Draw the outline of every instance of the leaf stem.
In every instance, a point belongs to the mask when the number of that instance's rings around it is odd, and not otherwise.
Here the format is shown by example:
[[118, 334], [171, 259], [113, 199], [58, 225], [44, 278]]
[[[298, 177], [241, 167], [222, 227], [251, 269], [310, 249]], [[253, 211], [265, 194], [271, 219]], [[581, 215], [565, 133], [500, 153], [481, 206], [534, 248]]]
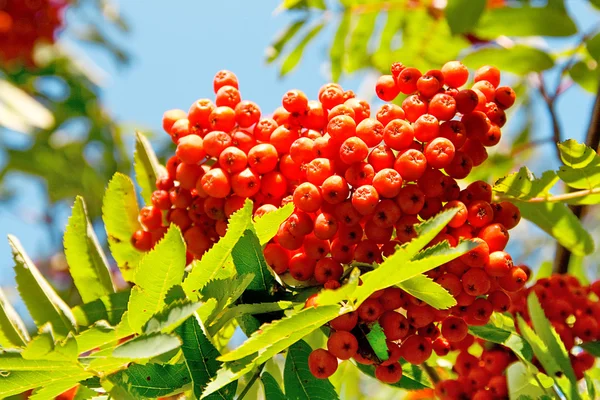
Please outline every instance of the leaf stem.
[[437, 383], [441, 381], [441, 379], [439, 375], [435, 369], [425, 363], [421, 364], [421, 365], [423, 369], [429, 377], [433, 384], [436, 385]]
[[[570, 200], [595, 194], [600, 194], [600, 188], [595, 188], [593, 189], [586, 189], [552, 196], [544, 197], [536, 197], [526, 200], [520, 200], [522, 201], [531, 203], [546, 202], [564, 202]], [[499, 196], [498, 198], [501, 200], [507, 200], [514, 199], [511, 197]]]
[[[550, 116], [553, 133], [553, 140], [557, 145], [561, 140], [562, 134], [555, 106], [556, 97], [549, 95], [545, 85], [543, 76], [540, 72], [538, 75], [539, 81], [539, 89], [540, 93], [546, 104]], [[557, 146], [556, 148], [557, 156], [560, 161], [560, 152]]]
[[264, 363], [260, 365], [256, 371], [252, 376], [240, 394], [238, 398], [238, 400], [242, 400], [247, 394], [256, 381], [259, 377], [266, 363]]

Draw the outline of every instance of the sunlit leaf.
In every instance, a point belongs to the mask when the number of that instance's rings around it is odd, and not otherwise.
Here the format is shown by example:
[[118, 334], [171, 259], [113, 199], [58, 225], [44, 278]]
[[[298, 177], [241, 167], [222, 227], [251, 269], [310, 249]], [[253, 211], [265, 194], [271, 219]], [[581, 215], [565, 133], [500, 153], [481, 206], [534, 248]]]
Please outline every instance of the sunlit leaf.
[[290, 72], [297, 66], [301, 59], [305, 49], [308, 44], [317, 36], [324, 26], [324, 23], [319, 23], [311, 28], [289, 54], [285, 58], [281, 66], [280, 71], [280, 78], [286, 75]]
[[436, 309], [447, 309], [456, 305], [456, 301], [454, 297], [448, 293], [448, 291], [428, 277], [422, 274], [411, 278], [398, 284], [399, 287], [416, 298], [425, 302]]
[[118, 346], [112, 352], [113, 357], [131, 360], [143, 359], [147, 359], [158, 356], [162, 354], [178, 348], [182, 343], [178, 337], [171, 335], [159, 333], [152, 333], [154, 334], [141, 335]]
[[533, 354], [531, 347], [522, 337], [515, 332], [505, 329], [499, 328], [489, 323], [483, 326], [472, 326], [469, 328], [471, 333], [476, 336], [489, 342], [500, 344], [509, 348], [522, 359], [531, 361]]
[[273, 211], [265, 214], [254, 221], [254, 229], [260, 241], [260, 245], [264, 245], [275, 236], [280, 225], [291, 215], [294, 210], [294, 204], [291, 202]]
[[7, 348], [15, 348], [24, 346], [30, 339], [28, 332], [24, 323], [4, 294], [4, 293], [0, 287], [0, 347]]
[[298, 20], [294, 21], [288, 25], [279, 33], [272, 44], [268, 47], [266, 51], [267, 59], [267, 63], [271, 63], [277, 59], [283, 49], [288, 43], [302, 27], [306, 24], [307, 20], [306, 17]]
[[135, 132], [136, 139], [134, 157], [134, 167], [136, 180], [141, 189], [141, 195], [146, 205], [151, 205], [151, 197], [152, 193], [155, 189], [155, 183], [158, 177], [166, 175], [166, 170], [159, 162], [155, 153], [146, 137], [141, 132], [137, 131]]
[[384, 333], [382, 328], [378, 322], [375, 322], [370, 328], [370, 329], [366, 336], [367, 339], [376, 356], [381, 360], [384, 361], [389, 358], [388, 349], [386, 342], [386, 337]]
[[572, 139], [568, 140], [558, 144], [561, 159], [564, 165], [559, 168], [558, 175], [566, 184], [575, 189], [594, 189], [600, 187], [600, 156], [591, 148]]
[[465, 56], [462, 61], [465, 65], [471, 68], [478, 68], [484, 65], [493, 65], [502, 70], [520, 75], [524, 75], [531, 72], [540, 72], [554, 67], [554, 62], [550, 56], [542, 50], [524, 45], [517, 45], [510, 48], [498, 47], [485, 47], [476, 49]]
[[[481, 17], [474, 33], [479, 37], [493, 39], [501, 35], [510, 36], [569, 36], [577, 33], [577, 27], [574, 22], [567, 13], [559, 9], [552, 7], [537, 7], [525, 6], [515, 7], [503, 6], [505, 7], [488, 8]], [[519, 24], [514, 22], [519, 20]]]
[[337, 83], [343, 71], [344, 55], [346, 52], [346, 38], [350, 29], [352, 14], [349, 10], [345, 10], [343, 14], [332, 42], [329, 53], [331, 65], [332, 80]]
[[591, 93], [596, 93], [598, 87], [600, 71], [597, 64], [595, 64], [591, 68], [591, 63], [587, 63], [583, 61], [578, 61], [568, 70], [571, 79], [585, 90]]

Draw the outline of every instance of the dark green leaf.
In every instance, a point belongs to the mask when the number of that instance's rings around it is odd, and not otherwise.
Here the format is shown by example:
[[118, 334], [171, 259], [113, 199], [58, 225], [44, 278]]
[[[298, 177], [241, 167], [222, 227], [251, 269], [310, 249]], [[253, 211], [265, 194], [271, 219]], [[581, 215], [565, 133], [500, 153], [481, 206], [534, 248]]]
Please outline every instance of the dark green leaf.
[[68, 221], [64, 236], [65, 254], [73, 281], [84, 303], [92, 301], [115, 292], [107, 260], [102, 249], [87, 215], [86, 206], [82, 197], [77, 196], [74, 203], [71, 216]]
[[301, 340], [289, 347], [287, 354], [284, 371], [284, 375], [285, 397], [290, 400], [335, 399], [339, 398], [332, 384], [326, 379], [318, 379], [311, 373], [308, 367], [308, 358], [312, 350], [310, 346], [305, 342]]
[[597, 34], [586, 41], [586, 46], [589, 53], [597, 62], [600, 62], [600, 33], [597, 33]]
[[166, 396], [180, 389], [191, 382], [190, 376], [185, 364], [170, 365], [168, 364], [149, 364], [145, 365], [133, 364], [126, 369], [118, 372], [112, 375], [108, 378], [112, 383], [122, 387], [127, 390], [130, 394], [140, 398], [156, 398], [162, 396]]
[[238, 274], [242, 275], [250, 273], [255, 275], [247, 290], [263, 292], [268, 292], [272, 291], [275, 280], [265, 260], [261, 246], [258, 238], [252, 230], [247, 229], [232, 250], [232, 257]]
[[[402, 365], [403, 373], [400, 381], [390, 386], [392, 386], [408, 390], [418, 390], [432, 388], [433, 386], [427, 376], [419, 366], [408, 363], [403, 363]], [[375, 367], [371, 365], [357, 364], [355, 365], [364, 373], [374, 378], [375, 378]]]
[[478, 21], [486, 7], [487, 0], [449, 0], [445, 10], [446, 20], [453, 35], [454, 35], [471, 31], [474, 26], [476, 26]]
[[17, 238], [9, 234], [8, 238], [15, 264], [16, 281], [18, 290], [31, 316], [39, 328], [46, 323], [51, 323], [54, 332], [60, 337], [66, 337], [70, 331], [77, 331], [77, 325], [74, 317], [69, 307], [59, 296], [37, 268], [25, 252]]
[[304, 51], [307, 45], [317, 36], [324, 26], [324, 23], [319, 23], [319, 24], [311, 28], [301, 40], [295, 47], [286, 57], [281, 66], [280, 71], [280, 78], [286, 75], [290, 72], [297, 66], [301, 59]]
[[131, 282], [134, 278], [137, 265], [143, 254], [135, 249], [131, 242], [131, 238], [134, 232], [141, 228], [138, 219], [139, 210], [133, 183], [129, 177], [120, 173], [116, 173], [111, 180], [105, 193], [102, 206], [103, 218], [106, 230], [109, 246], [112, 254], [120, 269], [124, 279]]
[[582, 343], [580, 346], [589, 353], [598, 358], [600, 358], [600, 341], [596, 341], [594, 342], [590, 342]]
[[514, 332], [500, 328], [488, 323], [487, 325], [481, 326], [471, 326], [469, 329], [472, 334], [489, 342], [500, 344], [506, 346], [512, 350], [522, 359], [529, 361], [531, 361], [533, 354], [531, 347], [522, 337]]
[[540, 72], [551, 68], [555, 65], [553, 59], [545, 52], [539, 49], [523, 45], [516, 45], [510, 48], [494, 47], [487, 47], [479, 48], [468, 54], [463, 58], [462, 62], [467, 66], [474, 69], [478, 68], [484, 65], [493, 65], [504, 71], [511, 72], [520, 75], [525, 75], [531, 72]]
[[337, 82], [342, 74], [344, 61], [344, 55], [346, 52], [346, 38], [349, 32], [352, 16], [351, 10], [346, 10], [343, 14], [332, 42], [329, 55], [330, 55], [332, 81]]
[[384, 361], [389, 358], [388, 350], [386, 342], [386, 337], [379, 323], [375, 322], [371, 327], [369, 332], [366, 336], [368, 341], [376, 355], [380, 360]]
[[191, 316], [203, 304], [200, 302], [192, 302], [184, 300], [178, 300], [169, 304], [163, 309], [153, 316], [145, 325], [143, 329], [144, 333], [156, 333], [154, 332], [170, 333]]
[[281, 52], [284, 47], [307, 22], [307, 18], [304, 18], [294, 21], [286, 26], [283, 31], [278, 34], [274, 42], [268, 47], [266, 51], [267, 57], [267, 63], [271, 63], [278, 58]]
[[261, 376], [261, 380], [263, 384], [265, 394], [265, 398], [269, 400], [286, 400], [286, 397], [283, 392], [279, 385], [275, 379], [271, 374], [267, 372], [263, 372]]
[[[192, 317], [185, 321], [176, 331], [182, 341], [181, 348], [184, 360], [192, 380], [194, 397], [199, 398], [208, 383], [215, 375], [221, 364], [217, 359], [219, 353], [205, 336], [201, 326], [196, 318]], [[207, 398], [214, 399], [232, 399], [235, 394], [237, 386], [237, 381], [234, 381], [215, 393], [208, 396]]]
[[591, 63], [587, 63], [583, 61], [577, 61], [569, 70], [569, 74], [572, 79], [575, 82], [585, 90], [591, 93], [596, 93], [598, 86], [599, 82], [600, 70], [595, 62], [593, 65], [593, 68], [590, 67]]
[[[554, 7], [533, 7], [529, 6], [513, 7], [504, 6], [496, 8], [488, 8], [481, 18], [475, 32], [478, 37], [493, 39], [501, 35], [510, 36], [569, 36], [577, 33], [577, 26], [568, 14]], [[491, 61], [490, 64], [495, 65]]]

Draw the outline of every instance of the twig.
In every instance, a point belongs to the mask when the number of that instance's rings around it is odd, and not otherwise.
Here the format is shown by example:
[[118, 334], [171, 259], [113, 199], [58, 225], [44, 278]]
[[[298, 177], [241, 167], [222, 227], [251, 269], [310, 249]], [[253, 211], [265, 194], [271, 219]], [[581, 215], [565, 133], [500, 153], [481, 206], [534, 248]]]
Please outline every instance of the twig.
[[441, 381], [441, 379], [439, 375], [435, 369], [425, 363], [421, 364], [421, 365], [423, 369], [429, 377], [432, 382], [434, 385]]
[[[561, 140], [562, 135], [555, 107], [555, 99], [549, 95], [547, 90], [543, 79], [543, 75], [538, 73], [539, 83], [539, 89], [540, 93], [546, 104], [548, 111], [550, 115], [551, 119], [553, 134], [553, 140], [557, 145]], [[560, 153], [557, 146], [556, 149], [557, 155], [560, 160]]]
[[546, 143], [551, 143], [555, 140], [554, 139], [553, 137], [547, 137], [549, 138], [544, 138], [540, 139], [532, 140], [519, 146], [514, 148], [510, 153], [510, 156], [514, 156], [539, 145], [548, 144]]
[[[589, 195], [600, 194], [600, 188], [596, 188], [592, 189], [586, 189], [552, 196], [544, 197], [536, 197], [526, 200], [521, 200], [521, 201], [530, 203], [547, 202], [565, 202], [569, 200], [575, 199]], [[508, 197], [498, 196], [498, 200], [509, 200], [512, 198]]]
[[253, 375], [244, 388], [244, 389], [240, 394], [238, 398], [238, 400], [242, 400], [246, 395], [254, 384], [260, 375], [265, 365], [265, 363], [264, 363], [259, 366], [257, 370]]
[[[599, 150], [600, 142], [600, 85], [599, 85], [586, 138], [586, 145], [587, 145], [597, 152]], [[571, 257], [571, 252], [560, 244], [557, 244], [556, 254], [553, 269], [555, 273], [562, 274], [567, 273]], [[570, 206], [573, 213], [580, 220], [584, 215], [587, 207], [583, 205]], [[569, 195], [577, 192], [564, 194]], [[598, 189], [594, 189], [591, 191], [598, 191]]]

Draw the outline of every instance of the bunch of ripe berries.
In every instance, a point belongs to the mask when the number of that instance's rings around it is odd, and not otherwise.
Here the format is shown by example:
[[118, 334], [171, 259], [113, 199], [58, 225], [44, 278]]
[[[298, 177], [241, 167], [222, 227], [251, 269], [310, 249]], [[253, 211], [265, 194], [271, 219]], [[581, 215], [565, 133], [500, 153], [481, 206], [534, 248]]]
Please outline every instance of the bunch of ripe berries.
[[[386, 383], [401, 379], [400, 356], [417, 365], [427, 359], [434, 348], [440, 351], [466, 339], [468, 325], [484, 325], [494, 310], [505, 311], [511, 306], [508, 293], [521, 289], [528, 277], [524, 269], [513, 265], [510, 255], [504, 252], [510, 233], [520, 220], [519, 210], [509, 202], [492, 203], [491, 186], [479, 180], [461, 189], [457, 183], [488, 158], [486, 148], [498, 144], [506, 119], [505, 110], [515, 103], [515, 93], [509, 86], [500, 86], [500, 71], [488, 65], [477, 70], [470, 88], [461, 89], [469, 79], [469, 70], [458, 61], [447, 62], [440, 70], [423, 72], [394, 62], [390, 73], [377, 81], [376, 94], [386, 102], [372, 116], [370, 105], [334, 82], [321, 87], [317, 100], [310, 100], [300, 90], [290, 90], [283, 96], [282, 105], [269, 117], [263, 117], [257, 104], [241, 99], [237, 77], [230, 71], [219, 71], [214, 78], [215, 100], [199, 99], [187, 111], [171, 110], [164, 114], [163, 127], [177, 145], [176, 153], [166, 164], [167, 175], [159, 177], [151, 204], [139, 211], [142, 228], [131, 237], [136, 249], [148, 252], [163, 235], [171, 222], [181, 227], [187, 245], [188, 261], [202, 256], [226, 231], [228, 218], [249, 199], [253, 199], [255, 219], [291, 201], [296, 208], [264, 250], [265, 259], [276, 273], [310, 284], [336, 289], [350, 262], [377, 263], [395, 251], [395, 247], [416, 237], [415, 225], [450, 207], [460, 211], [430, 245], [445, 241], [455, 246], [461, 238], [474, 239], [479, 245], [467, 254], [427, 273], [454, 296], [459, 304], [450, 310], [437, 310], [397, 288], [388, 288], [369, 297], [356, 313], [344, 315], [330, 324], [333, 329], [329, 350], [318, 349], [310, 357], [310, 370], [321, 379], [335, 372], [339, 358], [377, 365], [376, 376]], [[378, 320], [388, 340], [389, 359], [378, 359], [368, 346], [359, 346], [353, 330], [363, 330]], [[401, 93], [406, 96], [400, 105], [392, 103]]]
[[5, 0], [0, 3], [0, 60], [5, 63], [18, 62], [33, 65], [33, 54], [34, 46], [39, 42], [54, 42], [56, 32], [62, 27], [64, 20], [64, 10], [67, 5], [67, 0]]

